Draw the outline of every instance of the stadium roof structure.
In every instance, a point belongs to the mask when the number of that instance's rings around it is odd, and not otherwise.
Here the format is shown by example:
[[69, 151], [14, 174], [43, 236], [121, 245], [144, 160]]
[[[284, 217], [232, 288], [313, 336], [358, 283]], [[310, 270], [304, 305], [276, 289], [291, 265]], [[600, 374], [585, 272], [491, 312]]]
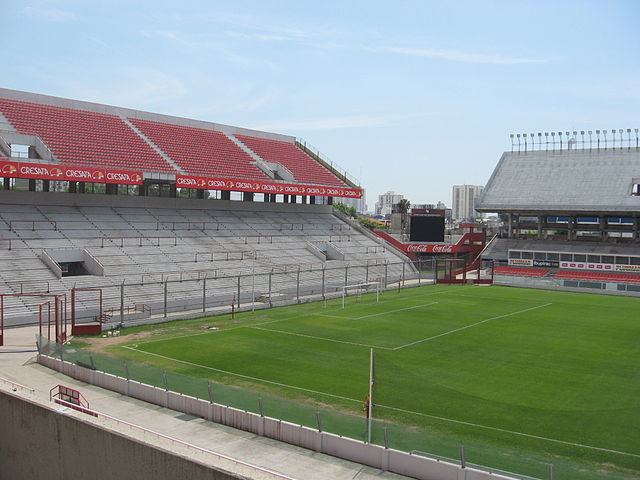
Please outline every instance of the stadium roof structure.
[[[360, 197], [361, 192], [356, 182], [343, 170], [297, 137], [197, 120], [0, 88], [0, 158], [8, 157], [12, 161], [55, 164], [60, 172], [59, 180], [67, 180], [67, 167], [100, 168], [107, 172], [135, 170], [140, 178], [174, 182], [178, 187], [334, 196]], [[10, 144], [31, 144], [29, 159], [11, 158]], [[12, 171], [22, 167], [10, 165]]]
[[504, 152], [484, 190], [476, 209], [483, 212], [556, 213], [633, 214], [640, 214], [640, 197], [637, 193], [637, 186], [640, 182], [640, 151], [635, 147], [602, 149], [581, 149], [554, 151]]

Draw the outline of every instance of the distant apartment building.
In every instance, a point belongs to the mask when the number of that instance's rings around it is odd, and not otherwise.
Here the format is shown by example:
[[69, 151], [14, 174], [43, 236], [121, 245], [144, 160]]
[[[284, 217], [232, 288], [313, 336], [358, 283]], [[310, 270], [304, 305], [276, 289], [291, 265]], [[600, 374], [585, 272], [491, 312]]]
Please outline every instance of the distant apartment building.
[[378, 201], [375, 205], [375, 215], [390, 215], [393, 211], [393, 205], [397, 204], [405, 197], [392, 191], [388, 191], [378, 197]]
[[475, 207], [485, 186], [471, 185], [454, 185], [452, 193], [452, 215], [454, 220], [471, 220], [482, 216], [482, 214], [476, 211]]

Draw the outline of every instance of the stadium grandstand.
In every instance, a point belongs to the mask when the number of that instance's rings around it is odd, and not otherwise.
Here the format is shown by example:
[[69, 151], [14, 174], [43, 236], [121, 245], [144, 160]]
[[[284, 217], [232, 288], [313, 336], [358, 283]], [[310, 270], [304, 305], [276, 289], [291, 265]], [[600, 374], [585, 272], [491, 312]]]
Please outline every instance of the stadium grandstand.
[[339, 291], [345, 284], [406, 279], [416, 270], [404, 255], [353, 222], [334, 216], [331, 206], [335, 197], [359, 197], [362, 191], [355, 181], [293, 137], [211, 123], [4, 89], [0, 89], [0, 174], [3, 179], [0, 194], [0, 293], [6, 295], [1, 309], [6, 326], [42, 319], [42, 299], [35, 294], [55, 292], [73, 293], [72, 320], [76, 333], [97, 332], [111, 322], [143, 321], [152, 317], [194, 316], [221, 305], [240, 307], [299, 301], [305, 297]]
[[545, 286], [556, 286], [632, 293], [640, 291], [640, 154], [637, 129], [560, 132], [556, 135], [512, 135], [512, 150], [503, 154], [488, 182], [479, 203], [478, 211], [498, 213], [504, 224], [501, 233], [484, 252], [483, 258], [497, 261], [496, 273], [501, 282]]

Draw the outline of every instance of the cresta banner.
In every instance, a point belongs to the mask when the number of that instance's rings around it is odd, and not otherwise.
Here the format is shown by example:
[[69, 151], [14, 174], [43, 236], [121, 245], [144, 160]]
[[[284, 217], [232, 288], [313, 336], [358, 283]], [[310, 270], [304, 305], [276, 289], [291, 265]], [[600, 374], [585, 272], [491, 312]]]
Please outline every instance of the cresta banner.
[[142, 173], [138, 171], [128, 170], [116, 170], [84, 166], [74, 166], [55, 164], [41, 164], [7, 161], [0, 161], [0, 177], [20, 178], [50, 180], [119, 184], [139, 185], [143, 183]]
[[362, 194], [362, 190], [349, 188], [308, 185], [292, 184], [251, 180], [241, 180], [226, 178], [220, 178], [196, 176], [176, 175], [176, 186], [179, 188], [189, 188], [215, 190], [224, 190], [243, 191], [263, 193], [299, 195], [310, 195], [355, 198], [361, 198]]

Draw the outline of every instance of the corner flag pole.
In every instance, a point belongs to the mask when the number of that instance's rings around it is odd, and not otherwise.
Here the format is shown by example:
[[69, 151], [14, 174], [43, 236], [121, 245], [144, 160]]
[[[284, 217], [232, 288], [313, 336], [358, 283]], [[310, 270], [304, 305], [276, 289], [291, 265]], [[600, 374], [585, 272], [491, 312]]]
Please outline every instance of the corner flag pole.
[[370, 361], [369, 384], [368, 404], [367, 413], [367, 424], [367, 443], [371, 443], [372, 433], [373, 396], [374, 376], [374, 351], [372, 347], [370, 350]]

